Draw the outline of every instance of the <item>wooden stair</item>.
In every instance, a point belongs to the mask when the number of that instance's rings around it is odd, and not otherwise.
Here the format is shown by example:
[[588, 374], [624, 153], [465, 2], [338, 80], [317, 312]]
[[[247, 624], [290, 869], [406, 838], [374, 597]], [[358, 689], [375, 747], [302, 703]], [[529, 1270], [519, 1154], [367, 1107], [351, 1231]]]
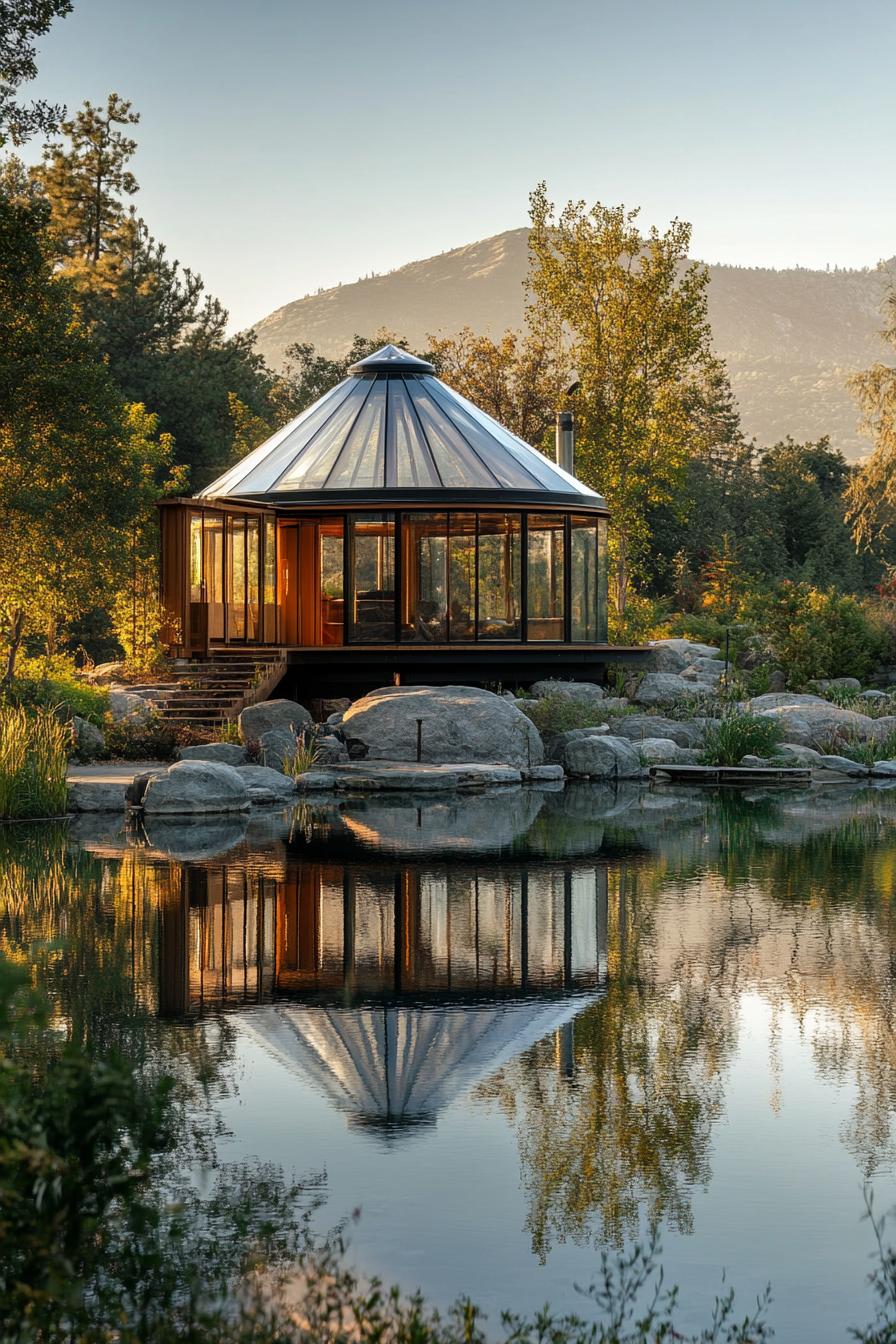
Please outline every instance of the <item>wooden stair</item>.
[[280, 648], [227, 649], [213, 650], [203, 659], [176, 663], [171, 667], [172, 680], [158, 686], [159, 695], [154, 704], [158, 717], [167, 723], [212, 729], [237, 716], [246, 706], [268, 698], [281, 680], [286, 668], [285, 652]]

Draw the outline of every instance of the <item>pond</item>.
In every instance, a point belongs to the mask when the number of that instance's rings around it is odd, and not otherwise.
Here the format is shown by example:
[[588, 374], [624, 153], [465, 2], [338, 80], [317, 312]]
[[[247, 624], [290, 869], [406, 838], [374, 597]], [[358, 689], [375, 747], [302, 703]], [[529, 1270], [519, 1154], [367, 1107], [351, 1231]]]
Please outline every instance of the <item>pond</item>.
[[893, 1001], [896, 790], [840, 787], [808, 794], [717, 795], [572, 786], [561, 791], [513, 790], [443, 801], [381, 797], [305, 804], [293, 813], [126, 832], [116, 818], [79, 817], [64, 825], [0, 829], [0, 929], [6, 954], [31, 961], [64, 1029], [78, 1038], [160, 1055], [178, 1075], [201, 1079], [193, 1105], [213, 1110], [220, 1160], [272, 1162], [310, 1182], [322, 1231], [361, 1210], [350, 1236], [354, 1263], [444, 1305], [466, 1292], [488, 1310], [576, 1309], [604, 1248], [623, 1247], [658, 1226], [667, 1281], [681, 1285], [683, 1325], [703, 1326], [726, 1273], [744, 1307], [771, 1282], [771, 1320], [782, 1340], [840, 1341], [870, 1318], [871, 1227], [863, 1219], [863, 1183], [872, 1184], [878, 1211], [896, 1204], [896, 1058]]

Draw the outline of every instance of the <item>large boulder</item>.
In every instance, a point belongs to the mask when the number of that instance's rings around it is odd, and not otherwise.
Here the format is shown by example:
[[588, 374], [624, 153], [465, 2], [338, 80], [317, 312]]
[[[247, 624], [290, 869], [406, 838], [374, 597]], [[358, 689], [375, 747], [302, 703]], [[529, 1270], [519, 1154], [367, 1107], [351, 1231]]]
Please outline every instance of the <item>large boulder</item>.
[[181, 761], [149, 780], [143, 798], [144, 813], [160, 815], [181, 815], [199, 813], [236, 812], [246, 810], [250, 805], [247, 784], [236, 768], [222, 763], [204, 761]]
[[289, 800], [295, 795], [296, 789], [295, 781], [291, 778], [279, 771], [262, 765], [249, 764], [237, 767], [237, 772], [243, 780], [248, 790], [256, 789], [269, 791], [278, 800]]
[[217, 742], [184, 747], [179, 750], [178, 757], [182, 760], [200, 760], [216, 762], [236, 767], [243, 765], [247, 762], [248, 758], [245, 748], [235, 743]]
[[550, 679], [538, 681], [532, 684], [530, 691], [535, 698], [556, 697], [564, 700], [583, 701], [603, 700], [604, 696], [603, 688], [593, 683]]
[[152, 716], [152, 707], [144, 698], [131, 692], [122, 690], [111, 690], [108, 694], [108, 709], [111, 717], [115, 722], [126, 721], [137, 723], [145, 722]]
[[641, 763], [648, 765], [669, 764], [683, 763], [684, 750], [670, 738], [644, 738], [638, 742], [636, 750]]
[[640, 759], [633, 745], [625, 739], [603, 735], [575, 735], [566, 743], [560, 763], [569, 776], [596, 779], [633, 779], [642, 775], [643, 769]]
[[243, 743], [259, 742], [265, 733], [278, 729], [301, 729], [312, 724], [312, 716], [306, 708], [297, 702], [285, 699], [267, 700], [241, 710], [238, 721], [240, 737]]
[[653, 738], [670, 739], [679, 747], [694, 748], [702, 743], [704, 733], [703, 720], [691, 720], [679, 721], [653, 715], [625, 715], [613, 723], [613, 730], [616, 735], [635, 742]]
[[567, 730], [544, 735], [543, 741], [545, 758], [548, 762], [560, 764], [564, 759], [567, 747], [572, 742], [587, 737], [609, 735], [609, 725], [597, 725], [590, 727]]
[[867, 740], [876, 736], [876, 725], [883, 720], [876, 721], [865, 715], [841, 707], [810, 694], [777, 693], [754, 697], [747, 706], [753, 712], [774, 720], [780, 724], [788, 741], [810, 747], [824, 746], [837, 737], [847, 736]]
[[688, 641], [668, 640], [654, 642], [651, 647], [651, 652], [644, 664], [644, 668], [652, 672], [678, 673], [684, 670], [689, 664], [682, 647]]
[[80, 759], [84, 761], [96, 760], [105, 754], [105, 739], [102, 730], [94, 724], [75, 714], [72, 720], [76, 751]]
[[656, 672], [645, 674], [630, 697], [635, 703], [646, 706], [655, 706], [669, 704], [695, 697], [705, 692], [705, 687], [696, 682], [688, 681], [681, 676], [673, 673]]
[[258, 757], [261, 764], [276, 771], [286, 772], [297, 753], [298, 745], [296, 734], [292, 727], [279, 727], [263, 732], [258, 740]]
[[431, 763], [504, 763], [520, 769], [543, 763], [543, 742], [534, 724], [512, 702], [483, 689], [463, 686], [425, 687], [387, 687], [372, 692], [354, 703], [346, 712], [339, 729], [354, 759], [366, 757], [398, 761], [416, 761], [418, 721], [421, 729], [421, 761]]
[[126, 789], [126, 780], [113, 780], [103, 781], [79, 778], [68, 782], [68, 809], [74, 812], [110, 812], [123, 813], [125, 809]]

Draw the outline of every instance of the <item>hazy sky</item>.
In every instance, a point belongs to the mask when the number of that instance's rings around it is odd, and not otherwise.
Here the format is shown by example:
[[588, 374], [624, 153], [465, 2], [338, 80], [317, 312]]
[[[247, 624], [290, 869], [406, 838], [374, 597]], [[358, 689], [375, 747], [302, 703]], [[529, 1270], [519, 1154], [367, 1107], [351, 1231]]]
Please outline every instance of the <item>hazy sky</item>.
[[154, 233], [230, 307], [235, 325], [245, 325], [308, 291], [383, 270], [526, 223], [528, 191], [543, 176], [557, 202], [572, 197], [641, 206], [645, 222], [664, 225], [674, 214], [693, 222], [693, 254], [707, 260], [778, 266], [870, 265], [896, 252], [896, 73], [896, 0], [531, 0], [338, 0], [75, 0], [74, 14], [55, 24], [41, 48], [38, 92], [73, 108], [117, 90], [140, 110], [137, 205]]

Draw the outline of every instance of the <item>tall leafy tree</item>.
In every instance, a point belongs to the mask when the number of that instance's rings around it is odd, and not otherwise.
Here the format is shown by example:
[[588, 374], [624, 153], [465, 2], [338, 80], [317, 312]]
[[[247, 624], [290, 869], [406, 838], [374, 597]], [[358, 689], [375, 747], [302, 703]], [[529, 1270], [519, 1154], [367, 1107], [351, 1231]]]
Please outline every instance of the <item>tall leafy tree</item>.
[[42, 101], [25, 104], [17, 100], [20, 86], [36, 77], [36, 40], [48, 32], [53, 20], [71, 13], [72, 0], [0, 0], [0, 147], [9, 141], [18, 146], [36, 133], [50, 134], [55, 132], [64, 114], [63, 107]]
[[0, 189], [0, 518], [0, 625], [5, 643], [4, 678], [11, 678], [22, 639], [29, 631], [45, 633], [51, 646], [60, 621], [106, 599], [119, 578], [129, 530], [157, 486], [158, 446], [150, 447], [145, 425], [134, 424], [106, 365], [74, 309], [68, 283], [55, 276], [52, 256], [46, 244], [46, 210], [43, 203]]
[[710, 358], [706, 267], [688, 262], [691, 226], [675, 219], [666, 232], [640, 230], [637, 210], [571, 201], [557, 214], [542, 182], [530, 196], [530, 290], [538, 328], [567, 337], [571, 359], [581, 381], [578, 402], [579, 446], [577, 472], [606, 496], [613, 512], [612, 552], [617, 610], [624, 615], [632, 578], [642, 572], [650, 544], [649, 510], [673, 497], [694, 447], [689, 387]]
[[476, 334], [467, 326], [455, 335], [442, 338], [430, 336], [430, 357], [441, 377], [459, 392], [509, 428], [526, 442], [539, 447], [545, 443], [557, 409], [563, 400], [564, 386], [570, 382], [560, 346], [530, 330], [523, 335], [509, 329], [498, 341]]
[[[869, 369], [854, 375], [849, 384], [864, 415], [864, 427], [874, 444], [872, 454], [853, 477], [848, 494], [848, 511], [856, 544], [863, 550], [880, 553], [893, 539], [896, 522], [896, 366], [878, 362]], [[896, 355], [896, 282], [886, 301], [884, 337]]]

